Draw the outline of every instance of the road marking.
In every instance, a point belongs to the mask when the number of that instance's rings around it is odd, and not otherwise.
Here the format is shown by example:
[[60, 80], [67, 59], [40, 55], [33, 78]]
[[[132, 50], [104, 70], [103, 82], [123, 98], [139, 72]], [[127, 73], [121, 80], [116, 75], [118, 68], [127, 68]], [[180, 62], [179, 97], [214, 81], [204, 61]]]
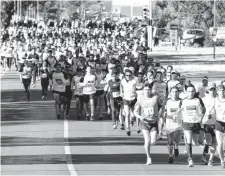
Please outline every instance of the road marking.
[[[64, 119], [64, 143], [65, 143], [65, 139], [67, 142], [67, 144], [65, 144], [64, 145], [65, 153], [67, 157], [67, 166], [69, 170], [71, 175], [73, 176], [77, 176], [78, 175], [76, 171], [75, 172], [74, 164], [73, 166], [71, 155], [70, 148], [68, 140], [69, 133], [68, 135], [69, 131], [68, 130], [68, 120]], [[69, 164], [70, 163], [72, 164]]]

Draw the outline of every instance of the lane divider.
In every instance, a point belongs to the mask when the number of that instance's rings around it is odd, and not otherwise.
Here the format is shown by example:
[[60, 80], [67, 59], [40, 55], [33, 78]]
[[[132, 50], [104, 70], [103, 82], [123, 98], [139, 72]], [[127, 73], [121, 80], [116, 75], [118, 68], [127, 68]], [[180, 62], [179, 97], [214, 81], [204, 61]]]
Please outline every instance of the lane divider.
[[68, 169], [70, 172], [71, 176], [76, 176], [78, 175], [76, 171], [72, 162], [71, 153], [68, 139], [69, 135], [68, 126], [68, 120], [64, 119], [64, 144], [65, 142], [64, 147], [67, 161], [67, 165]]

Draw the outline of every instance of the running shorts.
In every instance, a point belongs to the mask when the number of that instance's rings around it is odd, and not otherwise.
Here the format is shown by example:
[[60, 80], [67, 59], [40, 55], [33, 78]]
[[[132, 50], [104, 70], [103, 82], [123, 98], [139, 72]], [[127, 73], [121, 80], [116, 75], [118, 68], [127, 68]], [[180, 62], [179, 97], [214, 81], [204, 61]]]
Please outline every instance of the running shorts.
[[158, 131], [158, 123], [157, 122], [151, 123], [146, 123], [141, 121], [140, 124], [140, 128], [144, 130], [148, 130], [149, 132], [154, 131]]
[[212, 137], [216, 136], [215, 135], [215, 131], [214, 133], [215, 127], [215, 125], [213, 124], [204, 124], [204, 132], [207, 133], [211, 134]]
[[53, 94], [59, 94], [61, 96], [66, 96], [66, 93], [65, 92], [61, 92], [53, 90], [52, 93]]
[[217, 121], [215, 123], [215, 130], [219, 131], [223, 133], [225, 133], [225, 122]]
[[190, 130], [194, 133], [199, 134], [201, 127], [200, 123], [189, 123], [183, 122], [183, 124], [182, 125], [184, 130]]
[[95, 96], [98, 96], [96, 97], [103, 95], [104, 95], [104, 90], [96, 90]]
[[136, 97], [134, 100], [123, 100], [124, 105], [131, 106], [129, 107], [134, 107], [137, 101]]
[[88, 103], [90, 99], [93, 99], [94, 98], [94, 94], [84, 94], [83, 97], [83, 101], [84, 103]]

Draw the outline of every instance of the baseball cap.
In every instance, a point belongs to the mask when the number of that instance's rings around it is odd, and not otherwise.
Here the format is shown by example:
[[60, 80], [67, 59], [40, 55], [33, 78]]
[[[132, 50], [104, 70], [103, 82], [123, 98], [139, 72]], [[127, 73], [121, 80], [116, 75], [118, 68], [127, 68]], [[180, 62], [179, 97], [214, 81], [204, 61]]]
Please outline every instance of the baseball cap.
[[216, 88], [216, 84], [213, 82], [214, 83], [210, 83], [208, 87], [209, 90], [213, 88], [217, 89]]
[[186, 79], [185, 75], [181, 75], [180, 78], [181, 79]]
[[171, 74], [177, 74], [177, 73], [174, 69], [173, 71], [172, 69]]
[[223, 91], [225, 89], [224, 85], [221, 84], [217, 86], [217, 89], [220, 90], [222, 89]]
[[206, 76], [205, 75], [202, 79], [203, 82], [205, 80], [208, 81], [208, 77]]

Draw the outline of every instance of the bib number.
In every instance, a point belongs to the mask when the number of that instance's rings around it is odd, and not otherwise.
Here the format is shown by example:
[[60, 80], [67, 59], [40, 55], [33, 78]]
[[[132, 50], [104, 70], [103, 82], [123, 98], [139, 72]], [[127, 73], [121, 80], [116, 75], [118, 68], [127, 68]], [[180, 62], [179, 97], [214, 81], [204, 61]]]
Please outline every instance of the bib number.
[[112, 97], [115, 98], [119, 97], [120, 93], [118, 92], [112, 92]]

